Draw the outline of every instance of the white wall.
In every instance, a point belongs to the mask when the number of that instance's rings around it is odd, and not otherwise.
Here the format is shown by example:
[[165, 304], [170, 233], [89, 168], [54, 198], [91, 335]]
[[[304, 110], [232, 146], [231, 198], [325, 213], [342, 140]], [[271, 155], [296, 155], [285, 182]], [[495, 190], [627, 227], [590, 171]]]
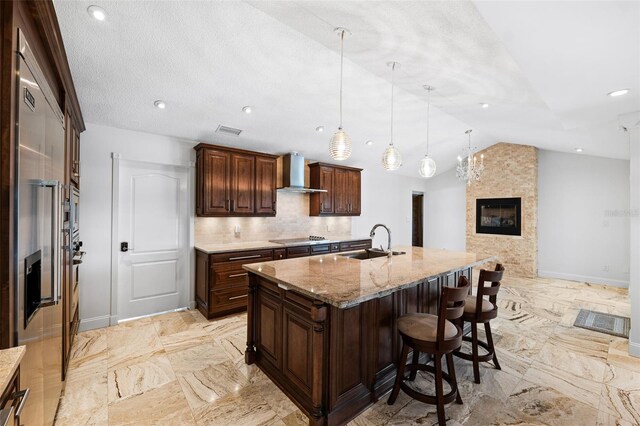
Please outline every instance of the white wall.
[[81, 200], [81, 238], [86, 255], [80, 268], [80, 308], [81, 330], [107, 326], [109, 322], [111, 295], [110, 281], [111, 269], [111, 226], [112, 152], [121, 153], [121, 160], [137, 160], [168, 164], [188, 166], [190, 161], [195, 161], [195, 152], [192, 148], [196, 143], [169, 137], [130, 131], [92, 124], [87, 124], [87, 129], [81, 136], [81, 180], [80, 184]]
[[627, 287], [629, 279], [629, 161], [539, 150], [538, 195], [538, 272], [540, 276], [560, 278]]
[[463, 251], [466, 247], [466, 184], [457, 179], [454, 168], [427, 180], [425, 184], [425, 212], [424, 247]]
[[640, 127], [630, 128], [630, 193], [630, 258], [631, 260], [630, 271], [629, 299], [631, 307], [631, 327], [629, 341], [629, 353], [634, 356], [640, 357]]
[[[357, 236], [368, 237], [371, 229], [375, 224], [380, 223], [387, 225], [392, 233], [392, 247], [403, 245], [408, 246], [412, 245], [412, 192], [424, 192], [424, 180], [418, 177], [414, 178], [398, 175], [393, 172], [384, 170], [381, 164], [379, 168], [362, 170], [362, 188], [361, 205], [362, 216], [353, 218], [352, 227], [352, 235]], [[373, 241], [373, 246], [378, 247], [381, 243], [386, 250], [387, 244], [387, 235], [385, 229], [379, 228]]]

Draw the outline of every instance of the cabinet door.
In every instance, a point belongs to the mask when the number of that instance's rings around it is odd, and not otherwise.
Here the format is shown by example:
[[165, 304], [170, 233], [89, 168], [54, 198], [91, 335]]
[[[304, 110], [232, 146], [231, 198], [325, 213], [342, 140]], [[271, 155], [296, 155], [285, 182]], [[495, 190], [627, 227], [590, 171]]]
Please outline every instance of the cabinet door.
[[230, 208], [230, 196], [229, 192], [230, 176], [230, 155], [226, 152], [209, 149], [203, 149], [198, 160], [201, 162], [202, 166], [199, 170], [200, 175], [197, 180], [200, 184], [198, 190], [201, 196], [200, 208], [198, 214], [203, 215], [220, 215], [228, 213]]
[[348, 191], [349, 213], [355, 215], [361, 215], [361, 171], [348, 171]]
[[334, 194], [335, 188], [334, 173], [334, 169], [330, 167], [326, 167], [322, 166], [320, 169], [320, 188], [328, 191], [325, 193], [320, 193], [320, 213], [334, 213]]
[[349, 171], [342, 169], [335, 169], [334, 174], [334, 195], [333, 193], [334, 211], [337, 214], [348, 214], [350, 205], [350, 193], [349, 188], [350, 180]]
[[274, 215], [276, 214], [276, 159], [268, 157], [264, 157], [256, 156], [256, 213]]
[[238, 154], [231, 154], [231, 171], [232, 175], [231, 182], [231, 214], [253, 214], [255, 210], [255, 165], [256, 157], [252, 155]]

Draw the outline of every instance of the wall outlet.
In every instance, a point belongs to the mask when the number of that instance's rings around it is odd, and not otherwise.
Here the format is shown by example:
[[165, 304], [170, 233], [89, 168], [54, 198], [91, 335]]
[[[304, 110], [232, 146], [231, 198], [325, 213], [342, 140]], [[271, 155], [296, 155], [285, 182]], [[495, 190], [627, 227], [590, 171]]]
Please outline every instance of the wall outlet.
[[609, 272], [610, 268], [610, 266], [608, 265], [604, 265], [602, 269], [605, 272]]
[[241, 233], [241, 229], [240, 225], [235, 225], [234, 228], [234, 233], [235, 237], [240, 237]]

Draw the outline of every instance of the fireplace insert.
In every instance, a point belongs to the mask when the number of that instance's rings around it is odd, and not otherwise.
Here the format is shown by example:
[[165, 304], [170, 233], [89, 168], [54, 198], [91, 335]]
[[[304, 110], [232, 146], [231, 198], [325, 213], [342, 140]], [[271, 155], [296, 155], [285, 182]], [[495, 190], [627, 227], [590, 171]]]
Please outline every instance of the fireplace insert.
[[494, 199], [476, 199], [476, 233], [488, 234], [511, 235], [521, 236], [521, 198], [496, 198]]

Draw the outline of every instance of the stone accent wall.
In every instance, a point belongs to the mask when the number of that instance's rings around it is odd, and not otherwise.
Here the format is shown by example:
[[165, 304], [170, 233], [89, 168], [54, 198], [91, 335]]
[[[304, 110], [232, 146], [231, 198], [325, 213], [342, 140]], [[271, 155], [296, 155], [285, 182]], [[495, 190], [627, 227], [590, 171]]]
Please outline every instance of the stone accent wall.
[[[271, 239], [301, 237], [316, 235], [328, 237], [334, 236], [338, 237], [351, 236], [352, 217], [309, 217], [309, 210], [310, 195], [294, 193], [278, 192], [277, 197], [277, 213], [275, 217], [240, 217], [218, 218], [195, 217], [195, 243], [203, 243], [220, 244], [249, 241], [265, 241]], [[239, 235], [235, 235], [234, 230], [235, 225], [240, 225], [241, 231]]]
[[[505, 267], [507, 274], [528, 277], [537, 277], [537, 202], [538, 198], [537, 181], [538, 162], [536, 147], [503, 143], [498, 143], [476, 154], [484, 154], [485, 171], [479, 182], [474, 182], [467, 187], [466, 198], [466, 247], [469, 252], [496, 254], [499, 260]], [[483, 234], [476, 234], [476, 198], [510, 198], [520, 196], [522, 205], [522, 236], [514, 236]]]

